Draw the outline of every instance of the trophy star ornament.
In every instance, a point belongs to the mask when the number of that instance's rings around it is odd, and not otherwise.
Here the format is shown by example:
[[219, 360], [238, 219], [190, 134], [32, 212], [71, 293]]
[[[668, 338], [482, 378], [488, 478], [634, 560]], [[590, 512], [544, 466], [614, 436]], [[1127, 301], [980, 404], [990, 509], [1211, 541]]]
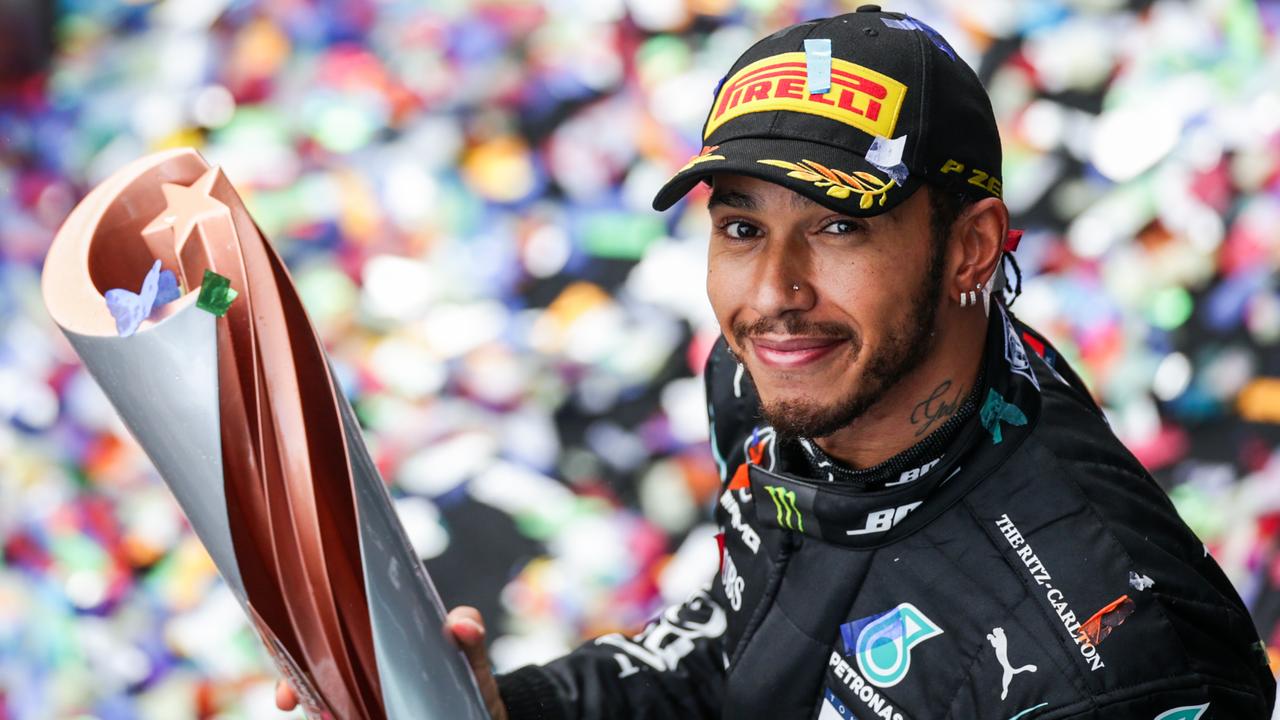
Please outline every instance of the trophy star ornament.
[[[161, 183], [160, 188], [166, 206], [140, 232], [154, 255], [163, 258], [172, 258], [172, 264], [182, 267], [180, 261], [193, 235], [207, 223], [231, 223], [231, 211], [226, 205], [210, 195], [221, 172], [214, 166], [189, 185], [169, 182]], [[195, 278], [190, 278], [182, 277], [184, 286], [191, 287]]]

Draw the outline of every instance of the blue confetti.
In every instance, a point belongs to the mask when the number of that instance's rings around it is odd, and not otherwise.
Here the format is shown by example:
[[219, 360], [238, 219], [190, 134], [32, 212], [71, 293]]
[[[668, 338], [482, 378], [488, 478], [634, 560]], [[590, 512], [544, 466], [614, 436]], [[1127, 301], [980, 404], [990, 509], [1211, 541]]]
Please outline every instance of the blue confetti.
[[105, 297], [108, 308], [115, 320], [118, 333], [121, 337], [129, 337], [135, 333], [143, 321], [150, 317], [155, 309], [175, 300], [181, 295], [176, 278], [173, 272], [161, 269], [161, 260], [156, 260], [147, 274], [138, 293], [123, 289], [111, 289], [106, 292]]
[[824, 94], [830, 91], [831, 84], [832, 47], [830, 39], [804, 39], [806, 62], [808, 93], [813, 94]]
[[925, 23], [912, 17], [907, 16], [902, 19], [885, 18], [881, 19], [886, 26], [897, 29], [921, 31], [925, 33], [936, 47], [943, 51], [953, 61], [957, 59], [956, 54], [942, 35]]

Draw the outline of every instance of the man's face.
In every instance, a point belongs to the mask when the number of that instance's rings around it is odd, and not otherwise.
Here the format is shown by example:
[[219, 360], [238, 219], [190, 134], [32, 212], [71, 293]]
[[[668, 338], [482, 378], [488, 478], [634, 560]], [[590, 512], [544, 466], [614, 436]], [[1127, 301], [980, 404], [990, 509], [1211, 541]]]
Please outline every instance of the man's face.
[[856, 420], [929, 355], [942, 285], [945, 254], [931, 236], [928, 196], [923, 189], [887, 213], [869, 218], [855, 218], [832, 211], [779, 185], [740, 175], [716, 175], [709, 207], [713, 227], [709, 247], [708, 296], [729, 344], [746, 368], [761, 398], [765, 420], [786, 437], [824, 437]]

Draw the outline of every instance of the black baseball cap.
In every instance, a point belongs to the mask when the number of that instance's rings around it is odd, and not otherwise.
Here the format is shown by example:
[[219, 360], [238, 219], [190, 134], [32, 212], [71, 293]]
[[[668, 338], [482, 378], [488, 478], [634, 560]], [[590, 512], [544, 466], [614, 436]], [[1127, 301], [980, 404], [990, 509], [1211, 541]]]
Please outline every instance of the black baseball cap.
[[[848, 14], [794, 25], [761, 40], [743, 54], [718, 86], [703, 132], [704, 147], [660, 189], [653, 201], [654, 210], [667, 210], [699, 182], [717, 173], [743, 174], [782, 185], [835, 210], [856, 217], [883, 213], [909, 197], [923, 182], [973, 197], [1001, 197], [1001, 143], [989, 98], [977, 76], [939, 33], [915, 18], [867, 4]], [[829, 90], [814, 93], [820, 87], [829, 74]]]

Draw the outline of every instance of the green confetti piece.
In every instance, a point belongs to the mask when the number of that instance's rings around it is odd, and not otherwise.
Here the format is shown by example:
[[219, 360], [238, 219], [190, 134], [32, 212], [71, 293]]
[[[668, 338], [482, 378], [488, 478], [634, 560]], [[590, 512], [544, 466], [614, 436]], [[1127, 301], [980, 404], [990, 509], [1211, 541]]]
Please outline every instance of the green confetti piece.
[[1151, 297], [1147, 310], [1148, 319], [1154, 325], [1166, 330], [1174, 330], [1187, 322], [1193, 314], [1195, 302], [1191, 295], [1183, 288], [1175, 286], [1165, 288], [1157, 292]]
[[581, 230], [580, 245], [589, 255], [599, 258], [638, 261], [649, 247], [665, 234], [665, 227], [658, 216], [634, 216], [627, 213], [607, 212], [594, 215], [586, 219]]
[[1003, 441], [1001, 423], [1018, 426], [1026, 425], [1028, 421], [1025, 415], [1016, 405], [1007, 402], [994, 388], [990, 388], [985, 402], [980, 412], [980, 420], [982, 425], [992, 436], [993, 444], [999, 444]]
[[635, 58], [641, 77], [657, 78], [670, 76], [683, 73], [690, 66], [693, 54], [685, 40], [671, 34], [663, 34], [651, 38], [643, 43], [636, 53]]
[[336, 153], [348, 153], [359, 149], [373, 140], [382, 125], [374, 108], [367, 106], [361, 106], [356, 98], [330, 98], [313, 108], [308, 108], [311, 112], [306, 115], [310, 120], [312, 137], [321, 145]]
[[237, 291], [231, 288], [229, 279], [210, 270], [205, 270], [199, 295], [196, 303], [197, 307], [219, 317], [224, 316], [231, 304], [238, 295]]

